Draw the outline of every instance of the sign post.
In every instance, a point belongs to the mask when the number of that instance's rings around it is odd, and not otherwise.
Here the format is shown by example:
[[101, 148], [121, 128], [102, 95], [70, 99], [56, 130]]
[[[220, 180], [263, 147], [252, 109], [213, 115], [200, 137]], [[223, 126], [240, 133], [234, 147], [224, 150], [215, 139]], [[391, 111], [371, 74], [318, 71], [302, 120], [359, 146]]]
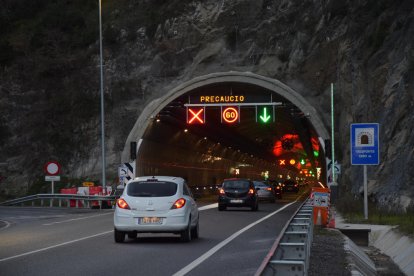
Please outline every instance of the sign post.
[[[45, 177], [45, 181], [51, 181], [51, 194], [54, 194], [54, 181], [60, 181], [60, 176], [58, 175], [60, 172], [61, 167], [59, 163], [56, 161], [51, 161], [47, 163], [46, 163], [44, 167], [44, 170], [47, 175]], [[50, 201], [50, 205], [52, 208], [53, 204], [53, 199], [51, 199]]]
[[362, 123], [360, 124], [351, 124], [351, 165], [364, 165], [363, 171], [364, 183], [363, 182], [364, 190], [364, 215], [365, 219], [368, 219], [368, 211], [367, 188], [367, 165], [379, 165], [379, 123]]

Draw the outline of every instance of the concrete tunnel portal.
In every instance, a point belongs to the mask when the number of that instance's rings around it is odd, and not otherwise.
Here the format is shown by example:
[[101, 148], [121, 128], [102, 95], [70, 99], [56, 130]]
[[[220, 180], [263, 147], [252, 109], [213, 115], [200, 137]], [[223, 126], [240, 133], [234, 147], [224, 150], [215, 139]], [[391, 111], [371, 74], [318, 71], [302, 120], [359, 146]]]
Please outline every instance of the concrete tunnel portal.
[[[132, 162], [131, 155], [136, 155], [135, 176], [152, 175], [171, 175], [185, 178], [190, 186], [197, 187], [219, 185], [224, 178], [235, 177], [242, 177], [259, 180], [267, 178], [277, 180], [283, 180], [287, 178], [318, 180], [326, 185], [326, 166], [323, 141], [330, 138], [327, 131], [316, 111], [300, 94], [277, 80], [246, 72], [223, 72], [197, 77], [180, 85], [169, 91], [162, 97], [154, 100], [146, 106], [129, 134], [122, 153], [122, 162]], [[238, 117], [233, 123], [223, 122], [223, 111], [228, 107], [235, 107]], [[259, 117], [270, 118], [264, 123]], [[138, 147], [131, 148], [131, 142]], [[264, 111], [263, 107], [269, 108]]]

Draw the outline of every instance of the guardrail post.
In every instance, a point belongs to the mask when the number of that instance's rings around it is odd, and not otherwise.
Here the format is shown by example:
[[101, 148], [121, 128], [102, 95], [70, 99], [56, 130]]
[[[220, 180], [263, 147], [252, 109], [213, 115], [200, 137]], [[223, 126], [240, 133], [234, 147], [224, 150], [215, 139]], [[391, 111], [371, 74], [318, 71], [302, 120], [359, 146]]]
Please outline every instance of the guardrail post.
[[59, 201], [59, 207], [62, 207], [62, 203], [60, 198]]

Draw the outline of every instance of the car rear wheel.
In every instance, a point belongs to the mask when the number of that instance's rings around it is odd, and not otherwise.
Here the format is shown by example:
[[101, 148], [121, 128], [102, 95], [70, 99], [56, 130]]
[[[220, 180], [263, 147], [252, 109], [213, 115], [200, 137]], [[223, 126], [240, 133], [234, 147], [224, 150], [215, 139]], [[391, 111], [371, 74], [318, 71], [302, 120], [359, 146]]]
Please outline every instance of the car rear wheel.
[[251, 207], [251, 210], [254, 211], [258, 211], [258, 204], [256, 201], [256, 204]]
[[125, 241], [125, 232], [119, 231], [116, 229], [114, 229], [114, 236], [115, 242], [120, 243], [121, 243]]
[[196, 239], [199, 238], [199, 221], [197, 221], [197, 223], [195, 227], [191, 229], [191, 237], [192, 239]]
[[192, 241], [191, 240], [191, 218], [190, 216], [188, 224], [186, 228], [186, 229], [181, 232], [181, 241], [186, 242]]

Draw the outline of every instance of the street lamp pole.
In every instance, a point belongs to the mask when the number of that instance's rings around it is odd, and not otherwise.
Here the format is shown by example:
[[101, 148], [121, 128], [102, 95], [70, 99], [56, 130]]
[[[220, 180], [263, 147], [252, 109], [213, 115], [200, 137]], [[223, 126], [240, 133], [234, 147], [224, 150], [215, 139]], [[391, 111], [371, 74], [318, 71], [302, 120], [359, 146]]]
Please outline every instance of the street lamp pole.
[[102, 184], [103, 192], [105, 191], [106, 183], [106, 174], [105, 167], [106, 169], [105, 147], [105, 138], [104, 117], [104, 98], [103, 77], [103, 67], [102, 46], [102, 0], [99, 0], [99, 29], [100, 51], [100, 93], [101, 115], [101, 136], [102, 158]]

